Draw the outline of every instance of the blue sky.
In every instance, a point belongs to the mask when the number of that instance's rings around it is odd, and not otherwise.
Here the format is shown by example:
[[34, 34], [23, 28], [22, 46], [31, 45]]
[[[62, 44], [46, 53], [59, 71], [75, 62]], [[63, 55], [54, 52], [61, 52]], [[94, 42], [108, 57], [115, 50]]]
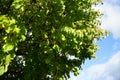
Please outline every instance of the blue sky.
[[76, 77], [75, 78], [72, 74], [71, 77], [69, 80], [120, 80], [120, 1], [118, 0], [104, 0], [103, 3], [105, 4], [97, 6], [95, 9], [97, 9], [101, 10], [104, 14], [104, 15], [101, 20], [102, 20], [102, 24], [101, 27], [110, 31], [112, 33], [109, 36], [101, 41], [98, 41], [97, 44], [99, 45], [100, 49], [96, 54], [97, 58], [98, 59], [86, 60], [85, 64], [82, 65], [83, 69], [84, 70], [80, 71], [80, 75], [79, 75]]

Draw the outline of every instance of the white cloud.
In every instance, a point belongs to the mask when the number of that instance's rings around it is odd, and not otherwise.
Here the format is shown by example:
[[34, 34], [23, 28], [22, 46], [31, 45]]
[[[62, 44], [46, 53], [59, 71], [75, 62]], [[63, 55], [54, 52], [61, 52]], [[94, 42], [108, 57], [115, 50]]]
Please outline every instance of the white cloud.
[[118, 52], [112, 57], [111, 58], [109, 61], [103, 64], [94, 65], [87, 69], [86, 71], [82, 72], [80, 76], [77, 77], [79, 77], [78, 80], [120, 80], [120, 51]]
[[110, 33], [112, 33], [114, 38], [116, 39], [120, 39], [120, 1], [118, 0], [108, 0], [104, 1], [104, 3], [102, 7], [100, 4], [99, 9], [101, 9], [103, 11], [104, 15], [103, 19], [102, 20], [102, 27], [110, 31], [112, 32]]
[[77, 77], [73, 77], [69, 80], [78, 80]]
[[107, 2], [111, 4], [118, 4], [119, 6], [120, 2], [119, 0], [104, 0]]

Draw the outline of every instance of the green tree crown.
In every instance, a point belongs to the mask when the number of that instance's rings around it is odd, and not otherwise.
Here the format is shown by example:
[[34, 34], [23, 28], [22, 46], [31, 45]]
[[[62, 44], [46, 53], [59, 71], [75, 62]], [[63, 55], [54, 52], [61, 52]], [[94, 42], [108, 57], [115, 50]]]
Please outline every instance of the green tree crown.
[[70, 78], [70, 72], [73, 72], [75, 76], [79, 74], [78, 70], [81, 69], [81, 66], [87, 58], [88, 59], [95, 58], [95, 53], [98, 49], [98, 47], [95, 42], [96, 40], [100, 40], [105, 37], [108, 33], [108, 32], [104, 30], [99, 27], [100, 23], [99, 19], [102, 15], [100, 12], [93, 9], [93, 5], [96, 5], [102, 1], [100, 0], [0, 0], [0, 75], [0, 79], [4, 80], [7, 79], [14, 80], [12, 79], [19, 80], [62, 80]]

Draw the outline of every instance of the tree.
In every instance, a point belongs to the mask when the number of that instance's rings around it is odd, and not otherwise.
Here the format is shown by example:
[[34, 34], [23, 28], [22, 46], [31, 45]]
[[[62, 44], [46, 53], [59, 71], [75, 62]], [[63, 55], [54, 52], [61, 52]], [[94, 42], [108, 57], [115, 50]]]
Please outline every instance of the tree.
[[18, 80], [61, 80], [68, 79], [70, 76], [70, 72], [74, 72], [74, 75], [78, 75], [78, 70], [81, 69], [81, 64], [88, 58], [90, 59], [95, 57], [95, 53], [98, 49], [98, 48], [95, 42], [96, 40], [100, 40], [106, 36], [108, 32], [98, 27], [100, 24], [100, 21], [97, 19], [100, 18], [102, 14], [98, 11], [94, 10], [93, 7], [94, 6], [101, 2], [100, 0], [0, 0], [0, 75], [1, 75], [0, 79], [5, 80], [3, 79]]

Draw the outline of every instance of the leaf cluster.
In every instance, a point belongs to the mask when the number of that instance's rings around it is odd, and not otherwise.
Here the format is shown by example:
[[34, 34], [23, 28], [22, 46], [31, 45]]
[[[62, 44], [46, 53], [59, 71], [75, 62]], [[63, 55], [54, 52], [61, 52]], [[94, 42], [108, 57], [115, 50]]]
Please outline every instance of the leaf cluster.
[[0, 5], [0, 10], [1, 8], [0, 15], [0, 75], [1, 75], [0, 79], [4, 79], [29, 80], [64, 80], [70, 78], [70, 72], [73, 72], [75, 76], [79, 74], [78, 71], [81, 67], [82, 63], [88, 58], [90, 59], [95, 57], [95, 53], [98, 49], [97, 45], [95, 44], [95, 40], [100, 40], [105, 37], [108, 33], [104, 30], [99, 27], [100, 23], [101, 22], [97, 19], [102, 15], [99, 11], [95, 11], [92, 7], [93, 5], [97, 5], [100, 1], [101, 0], [7, 0], [1, 0]]

